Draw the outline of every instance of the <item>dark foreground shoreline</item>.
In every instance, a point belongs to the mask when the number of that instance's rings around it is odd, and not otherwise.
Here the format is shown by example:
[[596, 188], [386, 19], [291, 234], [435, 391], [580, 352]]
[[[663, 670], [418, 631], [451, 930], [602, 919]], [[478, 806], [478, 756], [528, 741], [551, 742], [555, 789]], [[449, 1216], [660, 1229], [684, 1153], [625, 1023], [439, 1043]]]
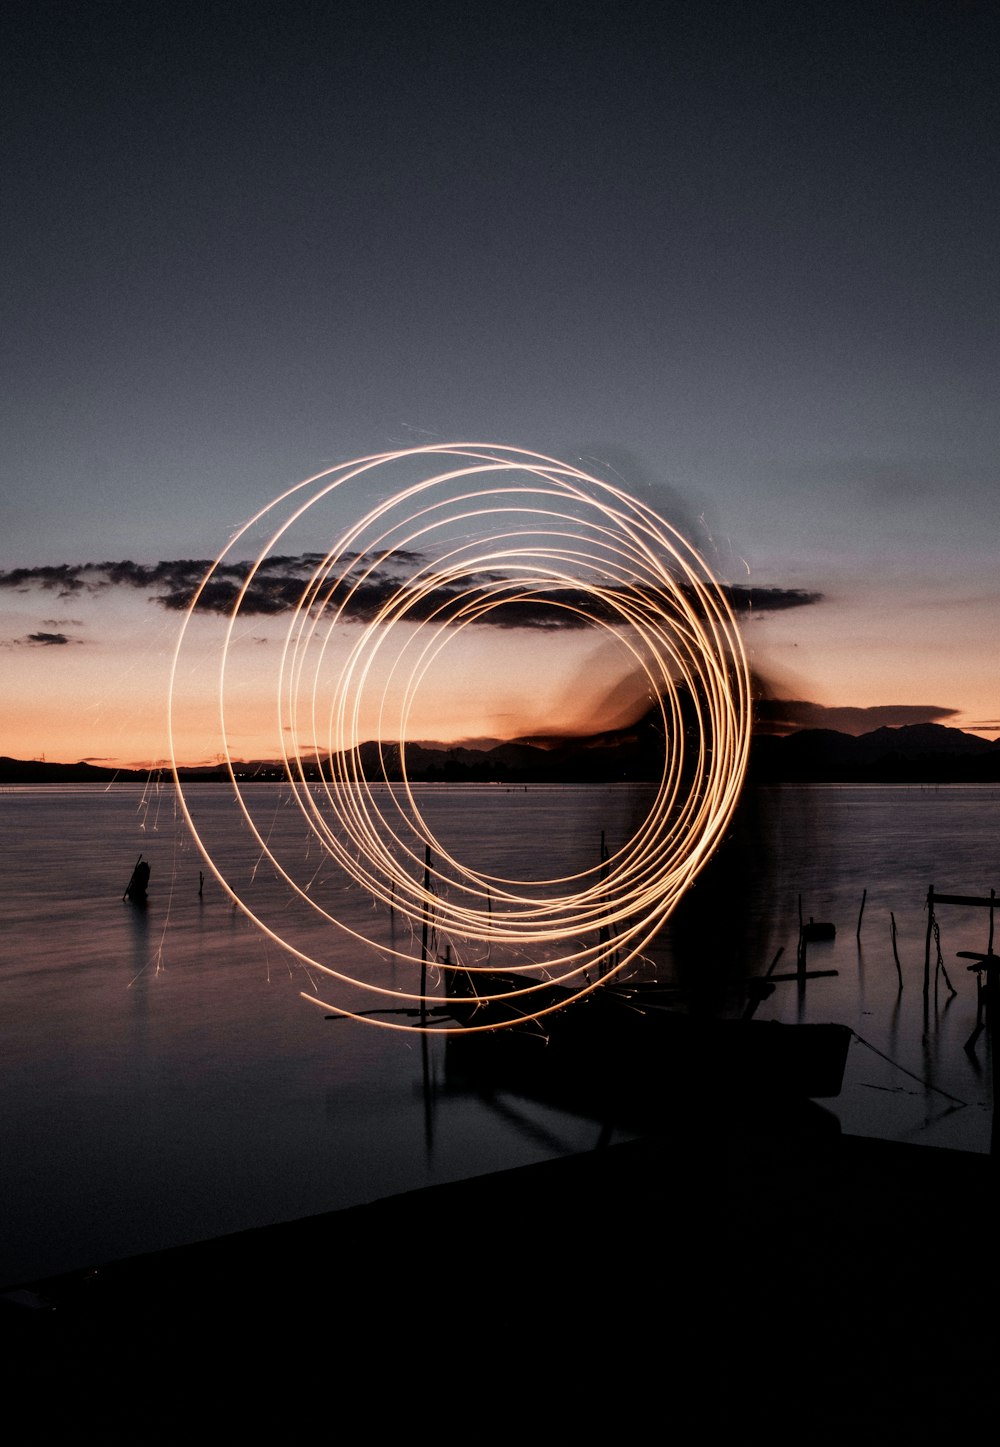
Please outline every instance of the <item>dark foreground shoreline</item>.
[[769, 1131], [738, 1129], [708, 1148], [703, 1131], [651, 1138], [133, 1259], [28, 1285], [26, 1306], [5, 1297], [0, 1314], [8, 1409], [15, 1398], [25, 1415], [17, 1441], [175, 1441], [247, 1431], [286, 1443], [426, 1427], [453, 1436], [611, 1430], [625, 1441], [650, 1435], [691, 1442], [716, 1429], [766, 1432], [769, 1442], [927, 1442], [951, 1439], [990, 1420], [997, 1347], [996, 1162], [984, 1156], [841, 1136], [834, 1130], [795, 1126]]

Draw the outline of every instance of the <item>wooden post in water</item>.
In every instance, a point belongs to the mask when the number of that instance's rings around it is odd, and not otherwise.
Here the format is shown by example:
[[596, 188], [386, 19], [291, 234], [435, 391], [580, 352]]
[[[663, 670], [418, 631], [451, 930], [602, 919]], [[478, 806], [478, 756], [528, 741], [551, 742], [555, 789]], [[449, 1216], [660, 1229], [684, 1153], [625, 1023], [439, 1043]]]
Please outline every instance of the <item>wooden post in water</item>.
[[927, 903], [927, 923], [925, 945], [925, 956], [923, 990], [924, 1001], [927, 1001], [929, 996], [930, 974], [930, 957], [934, 918], [934, 887], [932, 883], [928, 888]]
[[988, 954], [993, 955], [994, 931], [995, 888], [991, 888], [990, 893], [989, 918]]
[[897, 929], [893, 911], [890, 912], [892, 949], [897, 972], [900, 993], [903, 988], [903, 980], [897, 945]]
[[856, 934], [856, 939], [860, 944], [861, 928], [867, 892], [865, 887], [859, 911]]

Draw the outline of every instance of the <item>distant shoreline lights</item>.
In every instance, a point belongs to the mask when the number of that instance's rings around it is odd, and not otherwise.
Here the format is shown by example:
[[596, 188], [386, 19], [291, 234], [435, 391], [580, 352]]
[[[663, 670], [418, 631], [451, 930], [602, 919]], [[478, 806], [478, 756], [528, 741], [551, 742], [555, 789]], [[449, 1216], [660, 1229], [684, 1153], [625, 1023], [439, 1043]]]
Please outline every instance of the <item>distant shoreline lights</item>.
[[[425, 1012], [442, 1001], [426, 990], [426, 927], [431, 921], [447, 953], [432, 963], [457, 1005], [505, 1001], [513, 1023], [549, 1013], [552, 983], [568, 986], [579, 999], [641, 956], [722, 838], [743, 786], [750, 738], [750, 684], [747, 660], [732, 609], [701, 556], [669, 523], [621, 488], [561, 461], [525, 450], [484, 444], [441, 444], [377, 454], [335, 466], [286, 490], [239, 529], [200, 582], [184, 617], [171, 669], [169, 724], [175, 786], [188, 826], [210, 869], [231, 899], [266, 936], [345, 994], [362, 990], [376, 1014], [303, 993], [322, 1008], [386, 1028], [423, 1031], [448, 1029]], [[448, 852], [425, 820], [406, 775], [405, 744], [416, 698], [435, 661], [462, 632], [505, 611], [515, 626], [606, 629], [631, 655], [660, 711], [666, 747], [655, 799], [642, 825], [621, 849], [575, 875], [530, 882], [479, 873]], [[194, 704], [206, 711], [188, 654], [192, 619], [218, 572], [255, 538], [259, 547], [230, 608], [212, 674], [217, 739], [242, 817], [241, 846], [268, 860], [294, 900], [385, 962], [385, 942], [357, 933], [308, 893], [308, 883], [278, 859], [251, 814], [235, 771], [228, 730], [241, 696], [235, 658], [257, 572], [308, 525], [312, 536], [329, 536], [332, 515], [337, 536], [332, 548], [309, 555], [313, 572], [297, 587], [273, 680], [274, 727], [288, 785], [316, 845], [341, 874], [423, 933], [425, 948], [392, 949], [392, 968], [411, 982], [401, 989], [375, 971], [360, 979], [297, 945], [244, 884], [237, 889], [200, 834], [178, 773], [175, 739], [177, 715]], [[524, 974], [498, 991], [488, 969], [471, 961], [477, 946], [515, 949], [521, 959], [545, 943], [545, 981]], [[358, 741], [361, 715], [379, 718], [378, 749], [398, 740], [403, 782], [385, 789], [385, 774], [365, 776]], [[406, 1024], [374, 1017], [401, 1005], [420, 1017]], [[456, 997], [479, 973], [484, 989]], [[308, 754], [293, 744], [301, 736], [312, 740]], [[381, 501], [361, 509], [377, 488]]]

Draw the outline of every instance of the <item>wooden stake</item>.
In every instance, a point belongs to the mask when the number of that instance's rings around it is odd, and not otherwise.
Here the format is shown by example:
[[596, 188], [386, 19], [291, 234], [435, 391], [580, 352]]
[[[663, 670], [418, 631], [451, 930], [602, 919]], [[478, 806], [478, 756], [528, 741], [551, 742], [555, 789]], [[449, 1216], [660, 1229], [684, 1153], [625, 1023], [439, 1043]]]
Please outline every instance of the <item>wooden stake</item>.
[[122, 900], [124, 901], [128, 895], [129, 889], [131, 886], [132, 880], [134, 877], [135, 871], [142, 860], [142, 854], [140, 853], [133, 869], [132, 874], [124, 892], [123, 891]]
[[890, 911], [892, 949], [898, 977], [900, 992], [903, 988], [903, 980], [900, 962], [897, 947], [897, 929], [894, 914]]
[[865, 887], [863, 894], [858, 917], [856, 937], [860, 943], [861, 928], [867, 892]]

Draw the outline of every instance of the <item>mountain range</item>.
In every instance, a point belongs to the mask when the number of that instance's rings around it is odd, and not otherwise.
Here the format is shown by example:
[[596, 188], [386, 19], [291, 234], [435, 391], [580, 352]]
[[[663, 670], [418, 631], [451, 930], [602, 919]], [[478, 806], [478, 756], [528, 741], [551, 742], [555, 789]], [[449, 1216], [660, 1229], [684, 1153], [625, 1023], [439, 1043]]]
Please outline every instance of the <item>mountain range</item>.
[[[958, 729], [929, 723], [878, 729], [859, 737], [823, 729], [801, 730], [783, 737], [756, 734], [752, 742], [749, 779], [758, 783], [805, 782], [967, 783], [1000, 781], [1000, 740], [992, 742]], [[499, 784], [638, 782], [658, 779], [663, 759], [663, 729], [658, 709], [653, 709], [630, 728], [588, 737], [513, 741], [486, 748], [408, 744], [406, 751], [407, 776], [414, 782], [494, 782]], [[115, 769], [86, 763], [60, 764], [0, 757], [0, 783], [68, 783], [168, 779], [170, 771]], [[284, 777], [280, 761], [253, 761], [235, 765], [240, 779], [266, 781]], [[380, 778], [379, 745], [369, 742], [360, 747], [361, 768], [368, 779]], [[228, 777], [220, 765], [179, 770], [184, 782], [219, 781]], [[382, 744], [382, 758], [388, 778], [400, 779], [399, 744]], [[314, 759], [303, 763], [307, 779], [319, 777]]]

